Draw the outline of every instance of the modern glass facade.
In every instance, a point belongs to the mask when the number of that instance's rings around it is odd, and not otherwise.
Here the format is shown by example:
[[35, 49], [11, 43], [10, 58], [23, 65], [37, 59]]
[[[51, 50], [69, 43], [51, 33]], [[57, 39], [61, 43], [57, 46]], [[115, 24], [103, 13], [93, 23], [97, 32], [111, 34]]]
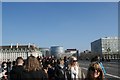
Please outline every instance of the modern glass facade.
[[61, 46], [52, 46], [50, 49], [50, 51], [51, 55], [52, 55], [58, 58], [61, 57], [61, 56], [64, 52], [64, 48]]

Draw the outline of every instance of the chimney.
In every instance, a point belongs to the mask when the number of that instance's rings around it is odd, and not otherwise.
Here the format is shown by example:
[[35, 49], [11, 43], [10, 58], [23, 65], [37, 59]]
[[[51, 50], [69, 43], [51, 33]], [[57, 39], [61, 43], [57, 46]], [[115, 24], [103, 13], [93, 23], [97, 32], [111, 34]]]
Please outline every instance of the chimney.
[[33, 42], [33, 49], [35, 49], [35, 44]]
[[16, 48], [18, 48], [18, 44], [17, 42]]
[[11, 49], [12, 47], [12, 42], [10, 47]]
[[30, 42], [28, 45], [28, 48], [30, 48]]
[[35, 46], [35, 44], [33, 43], [34, 48]]

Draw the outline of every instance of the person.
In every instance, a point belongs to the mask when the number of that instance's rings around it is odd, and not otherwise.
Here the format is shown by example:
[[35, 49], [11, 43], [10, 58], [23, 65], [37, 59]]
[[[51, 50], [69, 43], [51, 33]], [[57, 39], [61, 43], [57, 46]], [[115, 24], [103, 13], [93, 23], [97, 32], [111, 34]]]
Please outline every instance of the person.
[[67, 56], [64, 56], [64, 64], [67, 69], [68, 67], [68, 61], [69, 63]]
[[50, 64], [46, 65], [48, 66], [48, 70], [47, 73], [48, 71], [48, 76], [49, 80], [54, 80], [54, 67]]
[[64, 59], [60, 58], [58, 61], [58, 63], [55, 67], [55, 80], [65, 80], [66, 78], [65, 71], [66, 69], [64, 63]]
[[77, 58], [72, 56], [69, 61], [70, 61], [68, 67], [69, 65], [70, 72], [70, 76], [72, 78], [67, 80], [84, 80], [85, 79], [85, 75], [79, 65], [77, 61]]
[[8, 75], [7, 66], [7, 62], [2, 62], [1, 66], [2, 70], [2, 73], [1, 71], [0, 76], [1, 80], [8, 80]]
[[0, 80], [7, 80], [7, 75], [5, 73], [8, 71], [4, 70], [0, 73]]
[[23, 79], [21, 80], [48, 80], [45, 73], [42, 69], [42, 67], [40, 67], [39, 60], [38, 62], [37, 58], [31, 55], [31, 56], [28, 57], [25, 63], [24, 69], [25, 69], [23, 72]]
[[12, 64], [11, 66], [11, 62], [9, 58], [8, 60], [7, 63], [7, 69], [8, 75], [9, 75], [11, 68]]
[[98, 63], [94, 63], [90, 64], [90, 65], [87, 72], [87, 76], [85, 80], [103, 80], [104, 78], [103, 72], [101, 68]]
[[16, 61], [13, 61], [12, 64], [12, 69], [15, 65], [16, 67]]
[[105, 75], [106, 75], [106, 71], [100, 59], [100, 56], [96, 56], [91, 59], [91, 64], [94, 63], [98, 63], [102, 70], [104, 74]]
[[16, 60], [15, 65], [13, 66], [11, 71], [10, 72], [10, 80], [22, 80], [22, 73], [24, 70], [23, 65], [24, 61], [22, 57], [18, 57]]
[[2, 62], [1, 67], [3, 72], [5, 69], [7, 72], [7, 62]]
[[49, 78], [48, 73], [48, 66], [46, 65], [47, 66], [43, 66], [42, 69], [45, 77], [48, 78]]
[[100, 56], [96, 56], [91, 59], [91, 63], [93, 62], [97, 63], [95, 62], [100, 62]]

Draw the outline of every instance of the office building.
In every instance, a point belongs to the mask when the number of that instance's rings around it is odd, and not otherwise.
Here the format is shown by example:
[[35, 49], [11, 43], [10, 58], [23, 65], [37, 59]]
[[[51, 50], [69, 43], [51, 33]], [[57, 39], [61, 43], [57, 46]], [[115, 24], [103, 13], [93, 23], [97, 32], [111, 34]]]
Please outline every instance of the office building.
[[101, 38], [92, 42], [91, 45], [91, 49], [92, 53], [94, 53], [98, 54], [104, 58], [105, 59], [118, 59], [119, 58], [118, 53], [118, 37], [104, 37], [106, 38]]

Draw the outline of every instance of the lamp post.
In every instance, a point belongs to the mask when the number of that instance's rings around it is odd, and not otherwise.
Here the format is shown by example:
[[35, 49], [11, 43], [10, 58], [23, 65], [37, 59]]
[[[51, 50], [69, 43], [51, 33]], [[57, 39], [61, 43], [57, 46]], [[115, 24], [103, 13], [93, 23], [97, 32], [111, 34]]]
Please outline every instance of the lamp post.
[[111, 51], [110, 47], [107, 48], [108, 58], [108, 62], [110, 60], [109, 55], [110, 55], [110, 51]]
[[107, 44], [106, 42], [105, 47], [107, 59], [109, 62], [110, 57], [109, 59], [110, 51], [111, 51], [109, 42], [107, 40]]

